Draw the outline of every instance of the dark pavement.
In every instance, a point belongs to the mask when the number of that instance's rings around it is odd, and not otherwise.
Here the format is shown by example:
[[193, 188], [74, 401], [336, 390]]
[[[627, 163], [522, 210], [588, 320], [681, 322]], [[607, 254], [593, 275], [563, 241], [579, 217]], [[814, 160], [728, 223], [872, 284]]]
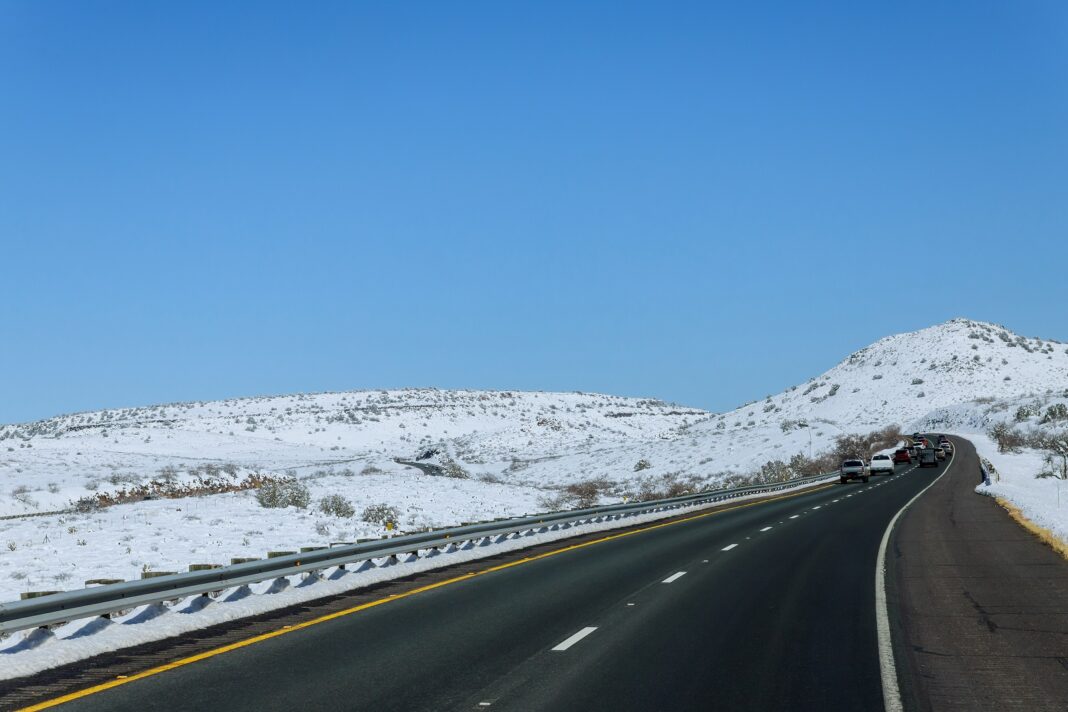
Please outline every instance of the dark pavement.
[[979, 464], [973, 445], [958, 438], [955, 466], [904, 513], [895, 530], [891, 575], [898, 598], [891, 611], [896, 614], [895, 647], [906, 708], [918, 710], [980, 710], [1019, 711], [1068, 710], [1068, 562], [1013, 521], [993, 499], [973, 492], [979, 481]]
[[[883, 707], [876, 639], [873, 584], [878, 544], [891, 517], [941, 470], [900, 467], [897, 475], [874, 477], [869, 484], [838, 485], [646, 531], [496, 571], [293, 632], [94, 694], [64, 705], [75, 710], [291, 710], [668, 710], [691, 709], [756, 710], [869, 710]], [[564, 650], [552, 650], [589, 627], [595, 629]]]

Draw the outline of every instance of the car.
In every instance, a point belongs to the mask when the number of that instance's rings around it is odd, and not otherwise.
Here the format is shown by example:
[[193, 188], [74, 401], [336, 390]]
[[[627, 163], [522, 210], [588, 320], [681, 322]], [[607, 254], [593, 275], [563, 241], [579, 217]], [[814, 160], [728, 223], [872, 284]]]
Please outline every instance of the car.
[[947, 455], [951, 455], [953, 452], [953, 446], [951, 442], [947, 440], [941, 444], [941, 448], [943, 452]]
[[869, 472], [871, 475], [880, 474], [886, 474], [893, 475], [895, 472], [895, 466], [894, 461], [889, 455], [883, 454], [877, 454], [872, 457], [869, 466]]
[[913, 441], [920, 441], [924, 438], [922, 434], [917, 432], [918, 433], [913, 433], [912, 437], [911, 435]]
[[919, 467], [937, 467], [938, 465], [936, 452], [934, 448], [923, 448], [920, 453]]
[[844, 484], [851, 480], [858, 479], [866, 483], [869, 481], [869, 472], [863, 461], [859, 459], [851, 459], [843, 461], [840, 470], [840, 482]]
[[947, 436], [943, 434], [944, 435], [938, 435], [937, 440], [939, 444], [944, 443], [949, 441], [948, 437]]
[[945, 460], [947, 455], [944, 449], [940, 447], [936, 447], [938, 448], [934, 448], [936, 456], [936, 460], [941, 461]]
[[900, 463], [911, 464], [913, 457], [913, 452], [908, 448], [899, 448], [894, 452], [893, 459], [893, 463]]

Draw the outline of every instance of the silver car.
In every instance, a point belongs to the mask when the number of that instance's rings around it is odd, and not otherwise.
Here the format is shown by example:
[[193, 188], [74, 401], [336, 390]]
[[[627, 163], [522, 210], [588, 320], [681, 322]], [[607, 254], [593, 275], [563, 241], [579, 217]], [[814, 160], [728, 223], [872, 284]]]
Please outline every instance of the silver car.
[[869, 481], [869, 472], [863, 461], [859, 459], [844, 460], [840, 468], [840, 482], [844, 484], [851, 480], [858, 479], [866, 483]]

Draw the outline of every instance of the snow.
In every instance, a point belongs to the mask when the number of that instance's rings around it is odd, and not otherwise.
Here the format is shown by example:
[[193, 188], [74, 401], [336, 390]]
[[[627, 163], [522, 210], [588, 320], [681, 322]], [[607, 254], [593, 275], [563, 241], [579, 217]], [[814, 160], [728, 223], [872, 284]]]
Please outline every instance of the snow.
[[[827, 372], [787, 390], [721, 414], [655, 400], [582, 393], [409, 389], [289, 395], [160, 405], [72, 414], [32, 423], [0, 426], [0, 602], [32, 590], [70, 590], [96, 578], [137, 579], [143, 571], [184, 571], [192, 563], [228, 564], [230, 559], [385, 534], [384, 527], [361, 516], [368, 505], [385, 504], [398, 508], [400, 532], [537, 512], [577, 503], [563, 489], [580, 481], [601, 480], [595, 500], [605, 504], [632, 498], [643, 488], [708, 488], [754, 473], [767, 462], [826, 450], [837, 436], [899, 424], [906, 428], [960, 433], [978, 442], [992, 423], [1013, 418], [1021, 405], [1041, 407], [1068, 400], [1068, 346], [1048, 339], [1024, 338], [994, 324], [958, 319], [918, 331], [886, 337], [844, 359]], [[1034, 479], [1036, 453], [1002, 456], [982, 450], [1002, 470], [1001, 493], [1053, 531], [1064, 532], [1059, 509], [1049, 510], [1056, 482]], [[262, 478], [298, 478], [310, 493], [310, 507], [262, 508], [249, 487]], [[134, 501], [80, 513], [67, 511], [78, 499], [123, 496]], [[353, 518], [320, 512], [318, 502], [327, 495], [341, 495], [354, 505]], [[129, 496], [138, 487], [186, 497], [148, 499]], [[429, 474], [394, 460], [417, 461]], [[1034, 414], [1021, 424], [1040, 427]]]

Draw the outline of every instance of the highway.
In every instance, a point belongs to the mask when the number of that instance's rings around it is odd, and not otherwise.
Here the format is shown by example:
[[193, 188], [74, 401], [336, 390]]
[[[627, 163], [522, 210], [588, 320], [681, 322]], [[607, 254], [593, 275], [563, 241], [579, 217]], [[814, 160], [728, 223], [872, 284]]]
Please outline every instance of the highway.
[[341, 710], [875, 710], [883, 707], [876, 627], [875, 570], [878, 547], [890, 519], [947, 466], [934, 468], [899, 465], [895, 475], [874, 477], [869, 483], [832, 484], [758, 503], [737, 504], [720, 511], [524, 561], [519, 552], [513, 564], [451, 582], [195, 660], [183, 660], [65, 702], [64, 710], [288, 710], [292, 709]]

